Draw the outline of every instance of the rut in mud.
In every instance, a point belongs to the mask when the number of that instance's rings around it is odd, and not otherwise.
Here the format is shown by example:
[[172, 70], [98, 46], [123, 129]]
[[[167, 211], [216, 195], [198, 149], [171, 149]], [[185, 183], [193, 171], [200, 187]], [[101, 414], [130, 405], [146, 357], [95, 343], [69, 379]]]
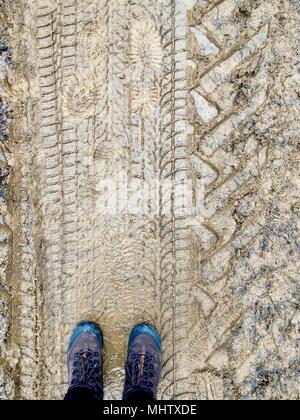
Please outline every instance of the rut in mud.
[[[294, 93], [297, 77], [292, 53], [286, 57], [285, 67], [278, 58], [289, 41], [286, 34], [293, 25], [296, 7], [292, 1], [280, 1], [204, 0], [34, 0], [13, 11], [14, 51], [15, 62], [11, 82], [15, 105], [11, 142], [13, 158], [8, 222], [13, 235], [7, 272], [11, 305], [9, 339], [6, 344], [7, 372], [16, 380], [15, 398], [29, 399], [62, 398], [67, 386], [66, 349], [69, 335], [78, 321], [90, 319], [100, 324], [105, 336], [105, 398], [121, 397], [128, 334], [135, 323], [148, 320], [161, 332], [164, 350], [163, 375], [158, 396], [164, 399], [185, 399], [256, 398], [281, 395], [280, 374], [288, 378], [292, 397], [300, 387], [292, 372], [298, 358], [296, 342], [299, 311], [294, 304], [300, 294], [296, 274], [298, 247], [296, 239], [300, 200], [297, 191], [294, 130], [299, 101]], [[287, 323], [295, 326], [295, 337], [281, 326]], [[283, 182], [280, 167], [290, 168]]]

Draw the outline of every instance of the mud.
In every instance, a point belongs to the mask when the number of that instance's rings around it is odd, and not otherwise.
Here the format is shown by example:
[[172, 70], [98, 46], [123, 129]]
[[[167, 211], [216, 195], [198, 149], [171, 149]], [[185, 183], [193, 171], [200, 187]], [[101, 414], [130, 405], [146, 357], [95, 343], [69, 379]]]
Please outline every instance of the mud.
[[67, 387], [66, 348], [70, 332], [78, 321], [88, 319], [98, 322], [105, 335], [105, 398], [119, 399], [121, 395], [128, 336], [133, 325], [141, 321], [149, 321], [157, 327], [163, 339], [164, 363], [159, 395], [163, 399], [298, 399], [300, 389], [299, 376], [299, 226], [300, 206], [299, 181], [299, 3], [291, 0], [186, 0], [63, 0], [27, 0], [2, 3], [0, 55], [0, 142], [1, 260], [0, 271], [0, 399], [61, 399]]

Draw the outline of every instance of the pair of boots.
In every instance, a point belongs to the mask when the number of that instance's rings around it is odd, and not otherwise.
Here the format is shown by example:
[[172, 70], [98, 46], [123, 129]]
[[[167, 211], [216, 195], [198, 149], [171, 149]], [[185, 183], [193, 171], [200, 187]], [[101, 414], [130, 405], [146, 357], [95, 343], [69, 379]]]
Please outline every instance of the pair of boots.
[[[92, 322], [82, 322], [77, 326], [73, 332], [69, 343], [67, 360], [69, 379], [69, 390], [64, 400], [103, 400], [103, 336], [101, 330], [98, 325]], [[148, 324], [144, 323], [134, 327], [129, 338], [127, 361], [125, 367], [125, 382], [123, 394], [123, 400], [157, 400], [157, 391], [162, 365], [162, 345], [160, 337], [155, 328]]]

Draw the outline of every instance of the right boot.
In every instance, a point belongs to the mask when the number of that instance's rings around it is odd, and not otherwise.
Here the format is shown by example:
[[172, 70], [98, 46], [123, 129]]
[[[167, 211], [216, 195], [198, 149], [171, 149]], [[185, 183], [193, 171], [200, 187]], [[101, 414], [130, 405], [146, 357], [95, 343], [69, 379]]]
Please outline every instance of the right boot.
[[126, 400], [130, 399], [134, 400], [135, 396], [139, 395], [138, 400], [142, 394], [147, 400], [157, 400], [157, 392], [162, 366], [162, 345], [160, 337], [155, 328], [149, 324], [143, 323], [134, 327], [131, 333], [128, 344], [128, 351], [127, 360], [125, 368], [125, 384], [123, 394], [123, 399]]

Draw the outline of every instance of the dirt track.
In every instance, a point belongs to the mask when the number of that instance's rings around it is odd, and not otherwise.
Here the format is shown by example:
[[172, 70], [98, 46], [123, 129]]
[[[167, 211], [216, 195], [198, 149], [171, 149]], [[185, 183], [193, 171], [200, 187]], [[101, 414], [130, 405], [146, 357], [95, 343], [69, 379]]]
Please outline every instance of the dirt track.
[[[3, 203], [4, 220], [1, 232], [3, 247], [3, 285], [0, 290], [0, 346], [0, 392], [3, 398], [62, 398], [67, 382], [65, 360], [68, 337], [76, 322], [89, 318], [101, 324], [105, 336], [105, 368], [106, 398], [120, 398], [127, 339], [133, 324], [146, 320], [156, 325], [162, 335], [164, 348], [164, 366], [159, 395], [164, 399], [247, 399], [299, 397], [299, 251], [299, 69], [297, 63], [299, 41], [297, 1], [187, 0], [32, 0], [6, 7], [13, 61], [3, 82], [5, 100], [13, 105], [14, 115], [4, 160], [12, 172], [5, 182], [7, 209]], [[128, 197], [120, 199], [126, 185]], [[155, 196], [146, 194], [155, 185]]]

